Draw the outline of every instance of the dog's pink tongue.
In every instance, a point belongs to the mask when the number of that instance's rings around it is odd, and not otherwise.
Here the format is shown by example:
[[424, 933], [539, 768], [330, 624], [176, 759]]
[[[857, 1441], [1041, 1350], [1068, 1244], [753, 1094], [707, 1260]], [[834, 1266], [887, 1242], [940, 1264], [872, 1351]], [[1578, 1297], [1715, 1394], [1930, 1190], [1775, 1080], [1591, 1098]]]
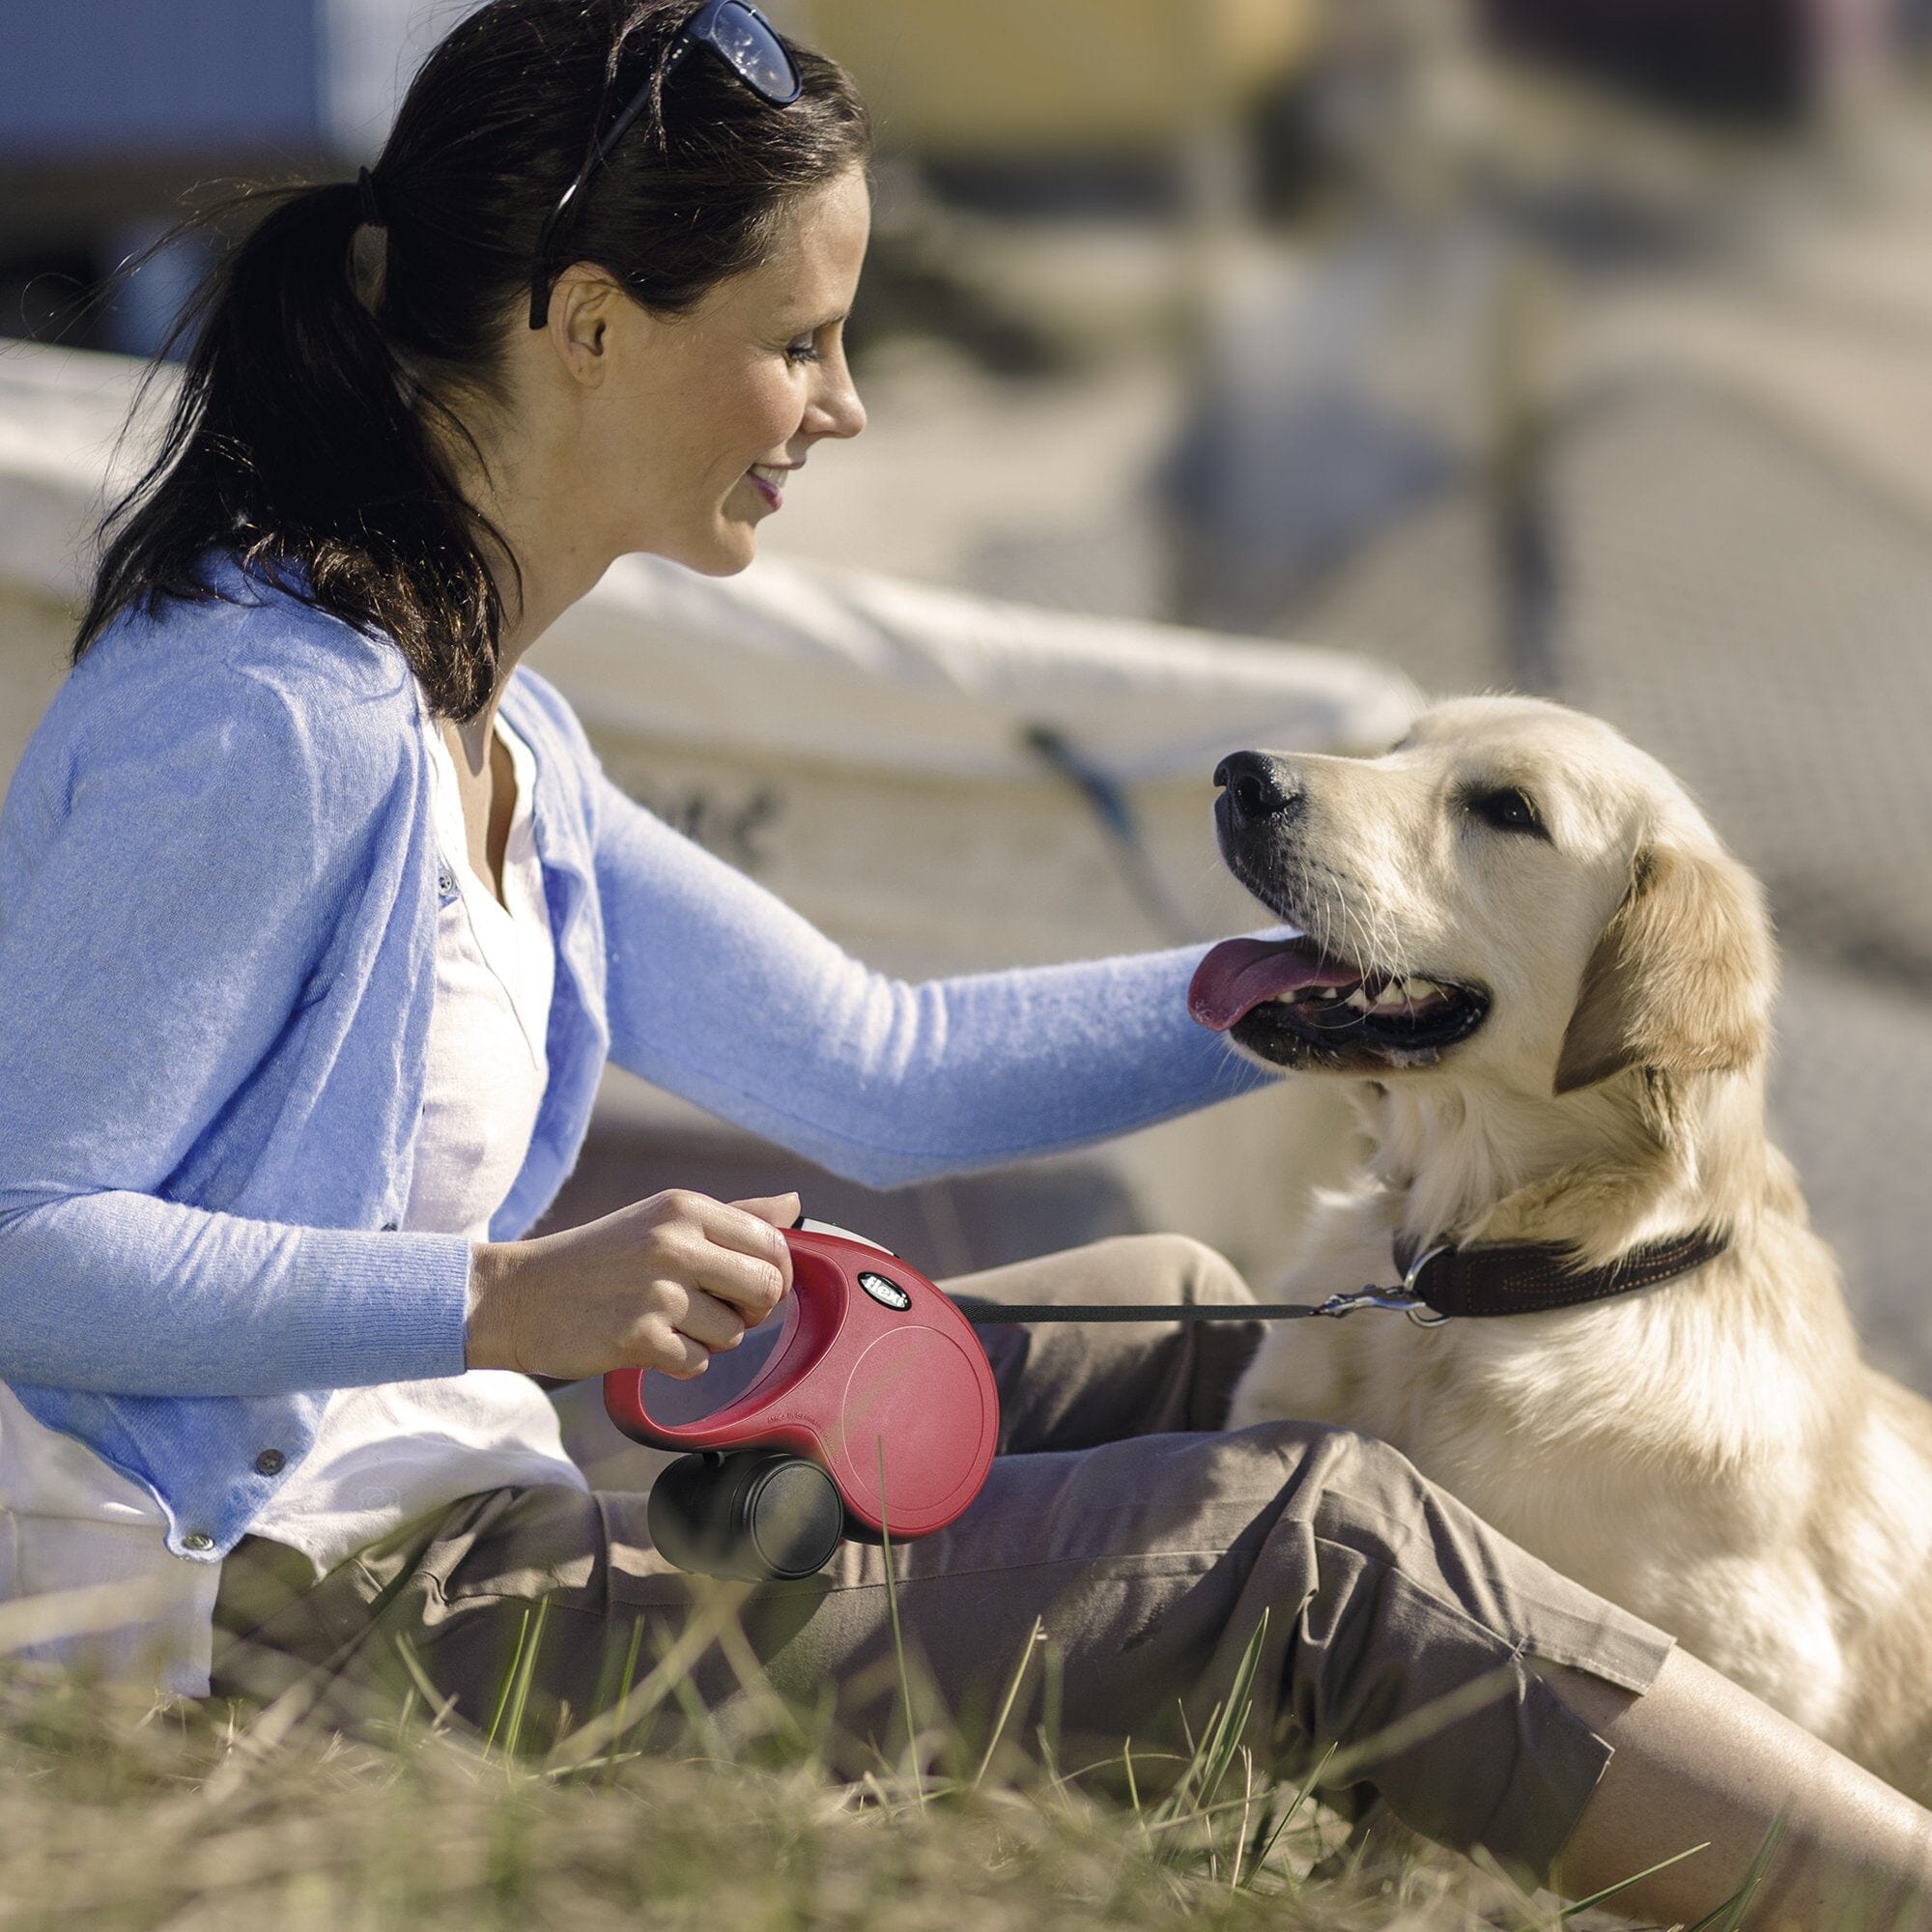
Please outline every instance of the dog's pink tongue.
[[1260, 1004], [1280, 994], [1305, 986], [1353, 983], [1347, 970], [1323, 959], [1302, 938], [1280, 943], [1241, 937], [1215, 945], [1203, 959], [1194, 976], [1188, 993], [1188, 1009], [1194, 1020], [1213, 1030], [1225, 1032]]

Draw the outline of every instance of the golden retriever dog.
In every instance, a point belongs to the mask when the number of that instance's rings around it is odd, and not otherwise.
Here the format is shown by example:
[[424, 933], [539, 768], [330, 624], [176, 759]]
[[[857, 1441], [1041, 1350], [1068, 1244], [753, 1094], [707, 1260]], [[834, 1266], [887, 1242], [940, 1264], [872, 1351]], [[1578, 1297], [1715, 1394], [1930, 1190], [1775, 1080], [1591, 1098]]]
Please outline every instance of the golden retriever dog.
[[1646, 1244], [1704, 1231], [1728, 1245], [1677, 1279], [1584, 1305], [1533, 1313], [1457, 1316], [1428, 1328], [1386, 1311], [1273, 1326], [1236, 1391], [1229, 1427], [1294, 1416], [1381, 1436], [1505, 1533], [1562, 1571], [1675, 1634], [1690, 1650], [1898, 1786], [1921, 1797], [1932, 1787], [1932, 1406], [1862, 1362], [1831, 1252], [1812, 1232], [1791, 1166], [1767, 1141], [1763, 1094], [1776, 967], [1763, 895], [1670, 774], [1603, 723], [1538, 700], [1486, 697], [1441, 703], [1390, 753], [1374, 759], [1242, 752], [1222, 764], [1216, 823], [1224, 859], [1242, 884], [1305, 939], [1226, 942], [1204, 960], [1190, 998], [1196, 1015], [1260, 1063], [1347, 1083], [1374, 1151], [1356, 1183], [1321, 1202], [1284, 1298], [1304, 1302], [1402, 1279], [1396, 1252], [1556, 1243], [1582, 1268], [1605, 1267]]

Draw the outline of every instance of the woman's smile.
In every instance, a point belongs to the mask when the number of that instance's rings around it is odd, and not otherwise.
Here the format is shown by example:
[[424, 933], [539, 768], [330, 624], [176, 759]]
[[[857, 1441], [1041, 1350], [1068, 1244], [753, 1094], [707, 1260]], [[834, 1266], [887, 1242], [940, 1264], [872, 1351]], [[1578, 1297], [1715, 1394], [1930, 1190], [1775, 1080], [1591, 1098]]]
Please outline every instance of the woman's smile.
[[747, 473], [748, 478], [774, 511], [782, 507], [784, 481], [790, 470], [803, 468], [803, 463], [788, 465], [754, 465]]

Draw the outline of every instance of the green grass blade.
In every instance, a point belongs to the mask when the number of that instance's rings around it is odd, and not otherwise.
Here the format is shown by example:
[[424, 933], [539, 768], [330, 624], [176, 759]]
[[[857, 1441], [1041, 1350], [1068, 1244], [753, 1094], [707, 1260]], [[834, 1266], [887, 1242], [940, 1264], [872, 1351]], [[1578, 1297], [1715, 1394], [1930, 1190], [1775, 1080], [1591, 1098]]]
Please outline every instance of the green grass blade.
[[439, 1730], [446, 1721], [458, 1701], [455, 1693], [441, 1694], [433, 1685], [407, 1634], [398, 1634], [393, 1642], [394, 1650], [411, 1683], [412, 1691], [420, 1697], [430, 1714], [429, 1722], [431, 1730]]
[[1037, 1615], [1009, 1684], [996, 1722], [978, 1766], [970, 1781], [970, 1788], [978, 1789], [985, 1776], [1010, 1716], [1035, 1650], [1045, 1637], [1043, 1619]]
[[[1152, 1822], [1164, 1830], [1180, 1818], [1198, 1819], [1219, 1811], [1214, 1799], [1238, 1752], [1252, 1708], [1252, 1691], [1266, 1635], [1269, 1616], [1264, 1608], [1244, 1647], [1228, 1698], [1214, 1705], [1201, 1738], [1197, 1744], [1182, 1711], [1182, 1728], [1190, 1747], [1190, 1758], [1178, 1780], [1155, 1809]], [[1168, 1857], [1183, 1857], [1182, 1848], [1176, 1848]]]
[[1059, 1766], [1059, 1754], [1063, 1739], [1065, 1657], [1061, 1646], [1049, 1636], [1044, 1640], [1042, 1677], [1042, 1717], [1039, 1731], [1043, 1755], [1049, 1774], [1056, 1785], [1063, 1781]]
[[531, 1613], [527, 1605], [523, 1611], [517, 1643], [499, 1684], [485, 1740], [485, 1751], [494, 1747], [512, 1700], [528, 1634]]
[[1252, 1711], [1252, 1691], [1268, 1628], [1268, 1610], [1264, 1607], [1243, 1650], [1220, 1724], [1209, 1742], [1208, 1761], [1200, 1789], [1203, 1802], [1211, 1804], [1237, 1753]]
[[611, 1735], [613, 1749], [628, 1734], [629, 1702], [636, 1684], [636, 1674], [643, 1636], [643, 1620], [640, 1615], [633, 1618], [632, 1630], [619, 1682], [619, 1689], [614, 1707], [615, 1715]]
[[1729, 1899], [1688, 1928], [1686, 1932], [1735, 1932], [1750, 1900], [1765, 1877], [1789, 1822], [1789, 1811], [1780, 1811], [1754, 1859], [1740, 1889]]
[[1261, 1870], [1282, 1833], [1311, 1797], [1323, 1772], [1335, 1754], [1337, 1746], [1331, 1745], [1315, 1766], [1274, 1826], [1259, 1856], [1250, 1864], [1251, 1876]]
[[[678, 1644], [665, 1633], [656, 1634], [652, 1642], [658, 1661], [652, 1676], [677, 1704], [708, 1758], [722, 1762], [729, 1756], [711, 1713], [692, 1682], [688, 1669], [674, 1662]], [[695, 1620], [700, 1629], [715, 1629], [712, 1614]]]
[[880, 1516], [885, 1575], [894, 1645], [900, 1684], [907, 1736], [908, 1762], [921, 1806], [924, 1804], [923, 1779], [917, 1756], [918, 1730], [912, 1697], [897, 1601], [893, 1548], [888, 1516], [883, 1435], [875, 1436], [878, 1463]]
[[1561, 1917], [1566, 1918], [1591, 1908], [1649, 1877], [1710, 1847], [1708, 1840], [1678, 1853], [1581, 1899], [1567, 1903], [1562, 1907]]
[[529, 1639], [519, 1657], [515, 1690], [507, 1719], [502, 1751], [506, 1757], [514, 1758], [520, 1748], [527, 1705], [551, 1604], [550, 1596], [546, 1595], [537, 1600], [534, 1617], [529, 1623]]
[[1253, 1798], [1253, 1754], [1243, 1747], [1241, 1753], [1243, 1769], [1243, 1789], [1241, 1803], [1241, 1824], [1235, 1836], [1230, 1883], [1230, 1889], [1238, 1889], [1240, 1886], [1243, 1857], [1248, 1843], [1248, 1823]]
[[[674, 1694], [688, 1714], [692, 1706], [679, 1688], [691, 1666], [717, 1638], [721, 1618], [733, 1612], [730, 1603], [723, 1597], [696, 1599], [684, 1626], [673, 1639], [666, 1631], [651, 1634], [654, 1665], [639, 1684], [627, 1679], [627, 1689], [618, 1705], [584, 1721], [552, 1755], [560, 1764], [581, 1764], [603, 1755], [624, 1732], [644, 1723]], [[633, 1625], [632, 1670], [644, 1634], [644, 1618], [639, 1617]]]

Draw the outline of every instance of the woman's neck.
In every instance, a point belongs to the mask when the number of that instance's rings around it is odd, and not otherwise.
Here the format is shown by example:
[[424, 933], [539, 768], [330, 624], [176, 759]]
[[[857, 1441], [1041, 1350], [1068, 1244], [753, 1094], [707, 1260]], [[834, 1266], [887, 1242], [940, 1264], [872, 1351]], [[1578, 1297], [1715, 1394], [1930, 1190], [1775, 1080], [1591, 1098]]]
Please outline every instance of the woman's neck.
[[502, 608], [496, 684], [476, 717], [452, 728], [472, 772], [486, 769], [501, 692], [523, 656], [563, 612], [594, 587], [617, 554], [603, 537], [591, 506], [581, 501], [576, 468], [570, 461], [571, 430], [538, 412], [513, 412], [514, 431], [488, 406], [465, 410], [462, 417], [473, 442], [445, 437], [444, 449], [463, 497], [507, 545], [508, 556], [486, 539], [484, 548]]

